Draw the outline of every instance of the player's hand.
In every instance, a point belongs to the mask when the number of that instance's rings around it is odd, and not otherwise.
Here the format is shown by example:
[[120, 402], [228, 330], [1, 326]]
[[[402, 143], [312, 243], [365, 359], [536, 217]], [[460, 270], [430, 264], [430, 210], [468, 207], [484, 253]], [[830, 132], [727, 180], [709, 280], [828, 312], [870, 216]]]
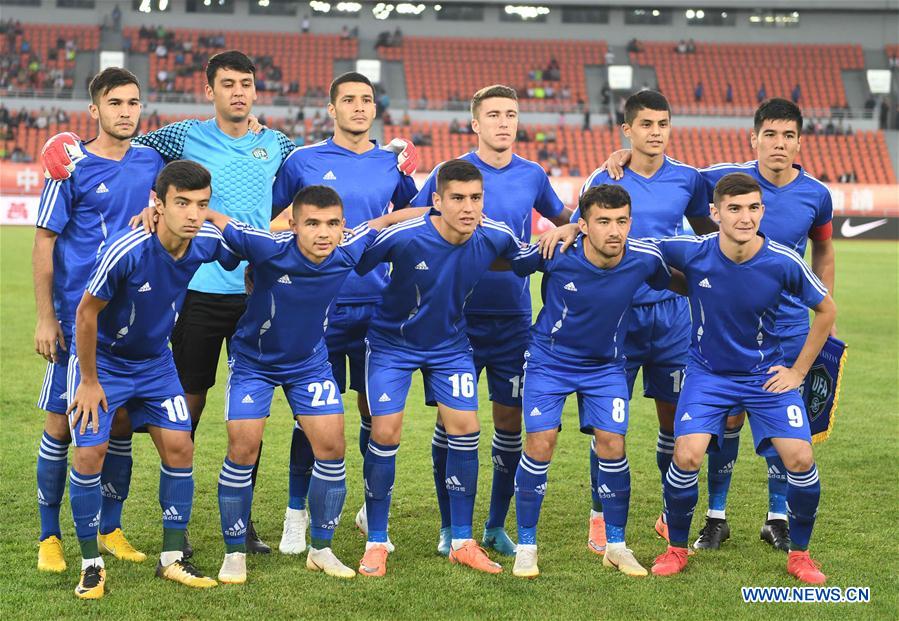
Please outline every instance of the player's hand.
[[132, 230], [142, 226], [145, 233], [150, 234], [155, 232], [159, 215], [154, 207], [147, 207], [140, 212], [140, 214], [133, 216], [129, 221], [129, 226]]
[[67, 350], [64, 335], [60, 323], [54, 318], [38, 319], [34, 337], [35, 345], [35, 351], [46, 360], [54, 363], [58, 361], [57, 348], [57, 343], [63, 350]]
[[249, 123], [248, 128], [252, 133], [257, 134], [263, 131], [267, 127], [261, 124], [258, 119], [255, 115], [250, 114], [248, 117], [248, 121]]
[[774, 393], [784, 393], [800, 388], [806, 376], [793, 368], [777, 365], [768, 369], [768, 374], [775, 374], [767, 380], [763, 387], [766, 391]]
[[252, 267], [249, 264], [244, 271], [244, 281], [246, 293], [248, 295], [252, 295], [254, 288], [254, 283]]
[[64, 132], [55, 135], [48, 139], [42, 147], [39, 159], [46, 178], [57, 181], [69, 178], [75, 169], [77, 163], [84, 158], [85, 154], [81, 147], [81, 138], [73, 132]]
[[72, 401], [68, 406], [67, 413], [71, 418], [71, 426], [73, 430], [80, 420], [80, 433], [84, 436], [88, 427], [92, 428], [93, 433], [98, 433], [101, 410], [108, 411], [108, 406], [105, 393], [101, 385], [97, 382], [86, 383], [82, 380], [78, 386]]
[[615, 180], [619, 180], [623, 177], [624, 171], [624, 167], [629, 163], [631, 156], [631, 149], [622, 149], [614, 152], [601, 166], [599, 169], [607, 171], [610, 177]]
[[578, 228], [576, 224], [568, 224], [548, 230], [539, 238], [538, 243], [539, 250], [544, 259], [548, 260], [553, 257], [557, 247], [560, 242], [562, 243], [561, 252], [565, 251], [573, 244], [577, 237], [578, 232]]
[[419, 155], [416, 147], [412, 142], [404, 138], [396, 137], [392, 141], [382, 149], [396, 153], [398, 162], [397, 167], [400, 172], [405, 175], [410, 176], [415, 172], [419, 164]]

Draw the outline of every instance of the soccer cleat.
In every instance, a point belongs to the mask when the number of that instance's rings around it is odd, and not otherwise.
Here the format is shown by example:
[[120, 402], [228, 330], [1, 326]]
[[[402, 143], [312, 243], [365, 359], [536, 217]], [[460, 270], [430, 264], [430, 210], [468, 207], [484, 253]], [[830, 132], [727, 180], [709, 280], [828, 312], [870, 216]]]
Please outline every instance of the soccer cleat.
[[[355, 519], [355, 524], [362, 534], [367, 537], [368, 533], [368, 527], [366, 506], [364, 503], [357, 513]], [[383, 544], [386, 546], [389, 553], [393, 553], [395, 551], [395, 547], [389, 539]]]
[[618, 548], [611, 547], [607, 547], [603, 560], [603, 566], [614, 568], [628, 576], [640, 577], [648, 575], [648, 571], [636, 560], [631, 549], [622, 547]]
[[694, 543], [693, 548], [698, 549], [709, 549], [716, 550], [720, 548], [720, 545], [730, 537], [730, 530], [726, 520], [716, 518], [706, 517], [706, 522], [700, 532], [700, 535]]
[[39, 542], [38, 562], [37, 566], [40, 571], [55, 572], [62, 572], [66, 570], [67, 566], [64, 556], [62, 544], [61, 540], [55, 535], [52, 535]]
[[218, 583], [212, 578], [206, 576], [188, 561], [183, 558], [168, 565], [164, 566], [159, 562], [156, 569], [156, 576], [162, 578], [174, 581], [193, 588], [209, 588], [217, 586]]
[[271, 554], [271, 548], [260, 539], [255, 529], [254, 522], [249, 520], [246, 536], [246, 542], [247, 552], [253, 554]]
[[539, 576], [540, 572], [537, 563], [537, 547], [534, 545], [519, 545], [516, 552], [514, 565], [512, 571], [513, 576], [525, 578], [535, 578]]
[[680, 572], [686, 567], [688, 560], [688, 552], [687, 548], [674, 547], [669, 545], [665, 553], [655, 558], [652, 568], [652, 574], [659, 576], [666, 576], [673, 575]]
[[668, 530], [668, 526], [664, 519], [664, 514], [660, 514], [660, 515], [655, 524], [655, 530], [658, 536], [663, 539], [670, 543], [669, 535]]
[[516, 556], [516, 545], [511, 539], [503, 527], [498, 527], [488, 528], [485, 526], [482, 542], [483, 547], [487, 549], [492, 549], [504, 556]]
[[323, 571], [326, 575], [338, 578], [349, 579], [355, 576], [356, 572], [342, 563], [334, 554], [331, 548], [318, 549], [310, 548], [306, 562], [307, 569], [318, 572]]
[[587, 547], [592, 552], [602, 556], [605, 552], [607, 544], [604, 519], [601, 515], [596, 517], [591, 517], [589, 521], [589, 531]]
[[788, 561], [787, 565], [788, 573], [804, 583], [816, 585], [824, 584], [828, 578], [820, 571], [820, 563], [810, 558], [809, 551], [790, 551], [788, 555]]
[[98, 543], [100, 551], [112, 554], [116, 559], [139, 563], [147, 559], [146, 554], [135, 549], [125, 536], [122, 529], [118, 528], [108, 534], [104, 535], [98, 533]]
[[81, 599], [98, 599], [104, 596], [105, 588], [105, 581], [106, 573], [104, 568], [95, 565], [92, 565], [81, 571], [80, 580], [74, 591], [76, 596]]
[[789, 552], [790, 540], [789, 526], [787, 520], [776, 519], [772, 520], [767, 520], [761, 530], [760, 535], [760, 539], [766, 542], [776, 549], [785, 552]]
[[189, 539], [189, 535], [188, 528], [185, 528], [184, 535], [184, 543], [182, 549], [184, 559], [188, 559], [192, 557], [194, 552], [192, 545]]
[[279, 545], [279, 551], [283, 554], [300, 554], [306, 550], [306, 533], [309, 523], [309, 516], [307, 510], [295, 510], [288, 508], [285, 513], [282, 536]]
[[449, 559], [451, 563], [465, 565], [479, 571], [492, 574], [498, 574], [502, 572], [502, 566], [489, 558], [486, 552], [482, 547], [478, 546], [474, 539], [469, 539], [458, 549], [451, 548], [449, 555]]
[[246, 569], [246, 553], [240, 552], [235, 552], [231, 553], [226, 553], [221, 567], [218, 574], [218, 580], [223, 583], [230, 584], [244, 584], [247, 578]]
[[445, 557], [448, 557], [451, 549], [451, 544], [452, 534], [451, 527], [440, 528], [439, 539], [437, 546], [437, 550], [439, 554]]
[[389, 551], [385, 544], [380, 543], [369, 546], [367, 546], [363, 557], [360, 562], [358, 574], [371, 577], [383, 577], [386, 573], [387, 558]]

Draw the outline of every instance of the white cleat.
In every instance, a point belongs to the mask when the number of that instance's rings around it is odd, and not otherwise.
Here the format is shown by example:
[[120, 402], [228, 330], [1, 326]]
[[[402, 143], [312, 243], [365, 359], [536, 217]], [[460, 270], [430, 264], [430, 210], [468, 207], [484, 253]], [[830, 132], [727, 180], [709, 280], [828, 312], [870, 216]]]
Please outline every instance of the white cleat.
[[[366, 505], [364, 503], [355, 516], [355, 525], [366, 538], [368, 535], [368, 526]], [[384, 544], [387, 549], [388, 553], [392, 553], [395, 551], [395, 547], [389, 539]]]
[[638, 577], [648, 576], [648, 572], [636, 559], [632, 550], [622, 546], [618, 547], [613, 544], [607, 547], [603, 560], [603, 565], [607, 567], [613, 568], [629, 576]]
[[283, 525], [283, 531], [279, 546], [279, 550], [282, 554], [289, 555], [298, 555], [305, 551], [306, 547], [306, 534], [309, 523], [309, 516], [306, 509], [298, 510], [287, 508], [285, 514]]
[[536, 578], [540, 573], [537, 563], [537, 545], [530, 545], [518, 544], [512, 572], [514, 576], [525, 578]]
[[222, 565], [218, 575], [218, 580], [223, 583], [232, 584], [244, 584], [247, 578], [246, 571], [246, 553], [240, 552], [235, 552], [226, 554]]
[[354, 570], [344, 565], [334, 554], [331, 547], [319, 549], [310, 548], [307, 558], [306, 565], [307, 569], [318, 572], [322, 570], [326, 575], [338, 578], [348, 579], [352, 578], [357, 574]]

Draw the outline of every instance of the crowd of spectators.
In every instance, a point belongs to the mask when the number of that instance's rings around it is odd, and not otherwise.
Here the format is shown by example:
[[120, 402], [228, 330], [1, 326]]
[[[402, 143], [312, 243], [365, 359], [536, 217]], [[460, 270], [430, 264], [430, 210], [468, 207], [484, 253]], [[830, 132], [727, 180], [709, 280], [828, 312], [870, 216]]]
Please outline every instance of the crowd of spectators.
[[8, 93], [27, 94], [33, 92], [52, 92], [56, 97], [70, 90], [74, 69], [74, 62], [78, 47], [77, 40], [58, 37], [54, 47], [49, 48], [45, 59], [31, 45], [20, 22], [11, 19], [0, 21], [0, 35], [5, 39], [4, 52], [0, 58], [0, 89]]

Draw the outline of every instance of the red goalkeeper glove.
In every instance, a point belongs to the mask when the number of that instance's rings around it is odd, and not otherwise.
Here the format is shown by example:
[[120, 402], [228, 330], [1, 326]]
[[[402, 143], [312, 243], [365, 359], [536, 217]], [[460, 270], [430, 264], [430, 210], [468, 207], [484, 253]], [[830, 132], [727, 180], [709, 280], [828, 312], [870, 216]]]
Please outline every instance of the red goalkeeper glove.
[[401, 173], [410, 177], [416, 170], [419, 163], [419, 157], [417, 149], [413, 143], [406, 139], [397, 137], [393, 139], [388, 145], [383, 148], [396, 154], [398, 162], [397, 167]]
[[81, 138], [73, 132], [63, 132], [49, 138], [42, 148], [40, 155], [40, 163], [44, 170], [45, 177], [52, 180], [63, 180], [69, 178], [75, 169], [76, 165], [85, 155], [81, 148]]

